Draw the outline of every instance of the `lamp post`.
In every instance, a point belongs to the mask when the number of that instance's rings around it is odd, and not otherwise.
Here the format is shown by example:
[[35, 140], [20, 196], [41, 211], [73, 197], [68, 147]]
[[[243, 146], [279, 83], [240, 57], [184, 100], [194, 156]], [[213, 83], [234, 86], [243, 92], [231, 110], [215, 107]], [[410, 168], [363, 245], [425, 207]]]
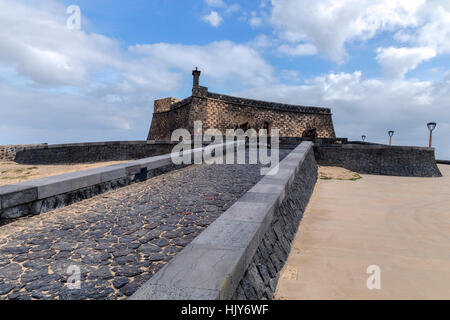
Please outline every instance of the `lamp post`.
[[388, 131], [389, 139], [389, 145], [393, 144], [392, 143], [392, 136], [394, 135], [394, 131], [393, 130], [389, 130], [391, 131]]
[[362, 141], [364, 142], [366, 138], [366, 135], [362, 135]]
[[429, 148], [433, 147], [432, 146], [432, 133], [433, 131], [436, 127], [436, 123], [434, 122], [429, 122], [427, 125], [428, 128], [430, 132], [429, 139]]

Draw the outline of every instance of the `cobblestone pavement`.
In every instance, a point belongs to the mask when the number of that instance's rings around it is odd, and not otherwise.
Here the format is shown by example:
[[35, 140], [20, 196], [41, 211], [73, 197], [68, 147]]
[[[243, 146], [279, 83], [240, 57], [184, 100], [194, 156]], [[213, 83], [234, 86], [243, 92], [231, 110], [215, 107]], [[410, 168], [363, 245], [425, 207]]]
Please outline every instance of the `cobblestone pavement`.
[[[141, 183], [121, 188], [45, 214], [19, 220], [0, 227], [0, 299], [123, 299], [130, 295], [212, 222], [260, 179], [260, 165], [194, 165], [153, 178]], [[81, 268], [81, 289], [72, 290], [68, 288], [68, 268], [71, 264]], [[280, 150], [280, 157], [286, 156], [287, 151]]]

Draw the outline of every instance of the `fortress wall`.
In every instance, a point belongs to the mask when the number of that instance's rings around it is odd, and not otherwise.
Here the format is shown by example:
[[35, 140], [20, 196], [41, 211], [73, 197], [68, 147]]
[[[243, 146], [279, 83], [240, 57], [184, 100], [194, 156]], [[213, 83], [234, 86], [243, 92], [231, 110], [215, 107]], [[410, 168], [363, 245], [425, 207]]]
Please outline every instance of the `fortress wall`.
[[15, 157], [15, 162], [23, 164], [62, 164], [85, 163], [109, 161], [134, 160], [167, 153], [170, 153], [174, 145], [173, 143], [145, 141], [117, 141], [115, 142], [81, 143], [72, 144], [48, 145], [33, 147], [27, 147], [18, 151]]
[[335, 138], [335, 133], [332, 118], [331, 110], [327, 108], [295, 106], [233, 97], [208, 92], [206, 87], [201, 87], [193, 89], [193, 96], [173, 104], [173, 98], [162, 99], [155, 101], [155, 110], [147, 140], [169, 140], [173, 131], [180, 128], [188, 129], [192, 133], [194, 121], [199, 120], [203, 122], [203, 130], [214, 128], [224, 133], [226, 129], [234, 129], [247, 123], [250, 128], [259, 129], [264, 128], [264, 122], [268, 123], [270, 128], [278, 128], [282, 137], [301, 137], [305, 129], [316, 128], [319, 138]]
[[149, 133], [147, 140], [153, 140], [162, 141], [160, 140], [170, 141], [172, 132], [177, 129], [182, 128], [187, 128], [189, 124], [189, 120], [191, 107], [191, 100], [189, 100], [180, 105], [173, 108], [169, 111], [154, 113], [153, 116]]
[[294, 237], [301, 219], [317, 180], [317, 165], [314, 158], [313, 142], [303, 142], [279, 163], [279, 170], [276, 174], [264, 177], [251, 189], [199, 235], [131, 296], [131, 300], [146, 300], [175, 299], [187, 300], [238, 299], [271, 299], [277, 284], [280, 272], [284, 265], [290, 250], [290, 244]]
[[227, 129], [233, 129], [243, 124], [248, 123], [251, 128], [258, 129], [262, 129], [266, 121], [271, 127], [280, 129], [280, 136], [287, 137], [301, 137], [304, 131], [309, 128], [317, 128], [318, 137], [323, 138], [335, 138], [335, 134], [332, 119], [331, 113], [311, 111], [315, 108], [308, 109], [303, 113], [280, 109], [275, 108], [279, 104], [274, 104], [273, 108], [254, 105], [249, 106], [243, 103], [234, 102], [212, 98], [206, 98], [203, 104], [207, 115], [206, 126], [219, 129], [224, 132]]
[[398, 176], [433, 177], [440, 177], [442, 176], [436, 164], [434, 148], [414, 147], [396, 146], [369, 144], [363, 144], [326, 145], [315, 145], [315, 156], [319, 165], [332, 166], [339, 166], [359, 173]]
[[172, 104], [182, 101], [180, 99], [171, 97], [167, 97], [169, 98], [165, 98], [157, 100], [154, 101], [154, 112], [157, 113], [162, 112], [169, 111]]
[[15, 158], [17, 151], [18, 151], [24, 148], [31, 147], [40, 147], [48, 145], [46, 144], [27, 144], [25, 145], [8, 145], [0, 146], [0, 160], [13, 161]]

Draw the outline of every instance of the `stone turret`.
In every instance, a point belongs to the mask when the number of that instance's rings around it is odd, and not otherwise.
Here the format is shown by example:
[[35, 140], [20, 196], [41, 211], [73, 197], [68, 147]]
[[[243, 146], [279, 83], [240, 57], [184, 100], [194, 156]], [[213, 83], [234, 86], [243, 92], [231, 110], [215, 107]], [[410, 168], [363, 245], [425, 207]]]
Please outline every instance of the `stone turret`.
[[201, 72], [196, 66], [196, 69], [192, 71], [193, 79], [193, 89], [199, 87], [199, 78], [201, 74]]
[[170, 111], [171, 107], [171, 105], [180, 101], [182, 101], [180, 99], [171, 97], [166, 98], [157, 100], [154, 101], [154, 113], [157, 113]]
[[197, 97], [206, 97], [208, 93], [208, 88], [199, 85], [199, 80], [201, 72], [196, 66], [196, 69], [192, 71], [193, 79], [193, 85], [192, 92], [192, 96]]

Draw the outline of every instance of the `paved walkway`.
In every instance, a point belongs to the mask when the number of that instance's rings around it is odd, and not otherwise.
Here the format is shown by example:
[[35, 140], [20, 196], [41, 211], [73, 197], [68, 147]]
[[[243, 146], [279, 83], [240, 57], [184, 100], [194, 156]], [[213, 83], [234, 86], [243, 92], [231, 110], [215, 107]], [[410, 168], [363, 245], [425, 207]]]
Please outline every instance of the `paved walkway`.
[[[286, 265], [279, 282], [276, 295], [277, 299], [450, 299], [450, 165], [439, 166], [444, 178], [412, 178], [363, 175], [363, 179], [356, 181], [320, 180], [302, 221]], [[369, 265], [376, 265], [380, 267], [381, 275], [380, 279], [381, 289], [368, 290], [366, 283], [369, 276], [366, 272]]]
[[[0, 299], [123, 299], [135, 292], [137, 288], [147, 280], [231, 205], [261, 179], [259, 165], [194, 165], [91, 198], [81, 202], [34, 217], [22, 219], [0, 227]], [[80, 266], [81, 270], [81, 290], [69, 290], [66, 284], [69, 277], [66, 271], [70, 265]], [[289, 151], [280, 150], [280, 156], [284, 157]]]

